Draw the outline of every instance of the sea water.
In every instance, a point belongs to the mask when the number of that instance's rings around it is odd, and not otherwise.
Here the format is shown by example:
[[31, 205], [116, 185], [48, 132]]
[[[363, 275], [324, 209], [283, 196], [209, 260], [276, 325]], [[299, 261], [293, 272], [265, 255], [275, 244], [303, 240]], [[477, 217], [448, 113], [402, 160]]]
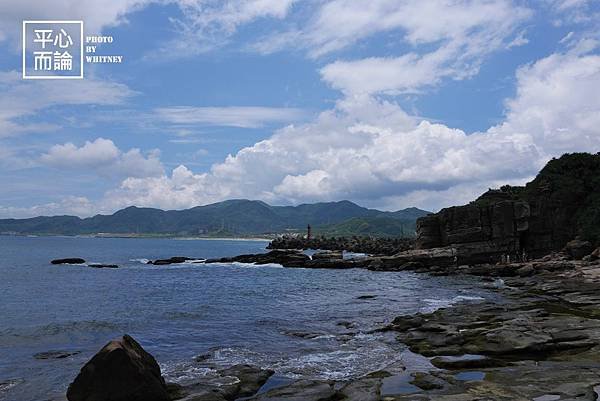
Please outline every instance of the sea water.
[[[259, 266], [238, 263], [209, 265], [189, 263], [164, 266], [147, 265], [146, 260], [176, 256], [208, 258], [265, 252], [266, 241], [0, 236], [0, 399], [15, 401], [60, 400], [83, 364], [111, 339], [126, 333], [131, 335], [156, 357], [167, 380], [185, 383], [208, 373], [207, 363], [217, 368], [240, 363], [248, 363], [275, 370], [280, 377], [347, 379], [383, 368], [402, 359], [405, 347], [396, 341], [392, 333], [373, 333], [399, 315], [428, 311], [462, 301], [475, 301], [493, 297], [474, 279], [429, 276], [406, 272], [375, 272], [359, 269], [340, 270], [283, 268], [277, 265]], [[90, 263], [119, 264], [119, 269], [97, 269], [82, 265], [50, 265], [51, 259], [80, 256]], [[75, 353], [64, 358], [36, 359], [35, 354], [51, 351]]]

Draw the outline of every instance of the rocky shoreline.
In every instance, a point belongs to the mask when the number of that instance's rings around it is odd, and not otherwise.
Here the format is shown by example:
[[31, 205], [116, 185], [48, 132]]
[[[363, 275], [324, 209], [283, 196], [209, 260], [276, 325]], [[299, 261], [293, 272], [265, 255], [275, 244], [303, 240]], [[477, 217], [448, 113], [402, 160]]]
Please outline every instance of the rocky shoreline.
[[[226, 400], [440, 400], [456, 401], [466, 400], [597, 400], [600, 393], [600, 259], [595, 255], [579, 260], [566, 253], [556, 253], [534, 261], [491, 265], [452, 265], [443, 249], [414, 251], [389, 257], [368, 257], [361, 260], [344, 260], [341, 252], [323, 252], [310, 257], [297, 251], [279, 250], [267, 253], [201, 261], [207, 263], [239, 262], [260, 264], [277, 263], [290, 267], [331, 267], [346, 263], [345, 268], [362, 267], [374, 270], [407, 270], [436, 275], [466, 274], [480, 276], [490, 289], [501, 294], [500, 301], [467, 302], [433, 312], [398, 317], [389, 325], [378, 330], [392, 333], [413, 352], [427, 358], [429, 366], [418, 368], [393, 364], [388, 368], [349, 381], [291, 380], [279, 385], [270, 384], [271, 371], [248, 365], [237, 365], [227, 369], [216, 370], [216, 376], [202, 379], [187, 385], [166, 384], [156, 399], [146, 393], [141, 399], [147, 400], [221, 401]], [[92, 400], [91, 396], [80, 398], [68, 396], [70, 401]], [[116, 400], [138, 400], [131, 394], [124, 398], [112, 397]], [[104, 390], [106, 385], [92, 387]], [[97, 367], [91, 370], [98, 373], [101, 369]]]

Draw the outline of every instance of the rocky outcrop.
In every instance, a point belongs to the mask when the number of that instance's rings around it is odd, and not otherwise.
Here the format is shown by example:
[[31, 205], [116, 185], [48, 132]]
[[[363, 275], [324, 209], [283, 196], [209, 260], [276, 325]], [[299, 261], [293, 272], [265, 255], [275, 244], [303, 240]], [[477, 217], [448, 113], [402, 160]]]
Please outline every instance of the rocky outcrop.
[[479, 303], [469, 302], [433, 312], [397, 317], [387, 329], [396, 332], [398, 340], [408, 345], [411, 351], [430, 357], [431, 363], [440, 370], [413, 373], [411, 383], [421, 389], [419, 393], [395, 396], [395, 400], [467, 401], [476, 399], [497, 400], [566, 400], [598, 400], [600, 377], [598, 370], [600, 343], [600, 314], [598, 308], [600, 301], [600, 264], [570, 260], [571, 269], [541, 273], [541, 276], [507, 278], [501, 299]]
[[582, 240], [567, 247], [568, 253], [575, 258], [581, 258], [592, 251], [592, 243], [600, 241], [600, 214], [596, 209], [600, 197], [597, 189], [600, 184], [600, 154], [567, 154], [558, 159], [550, 161], [532, 182], [523, 187], [505, 186], [497, 190], [490, 190], [468, 205], [447, 208], [417, 220], [416, 249], [429, 249], [439, 247], [454, 247], [457, 251], [459, 264], [496, 263], [502, 259], [512, 261], [542, 256], [561, 249], [572, 239], [582, 234]]
[[123, 401], [170, 401], [165, 383], [162, 377], [160, 368], [154, 357], [148, 353], [131, 336], [126, 335], [108, 343], [89, 361], [85, 364], [76, 378], [68, 387], [67, 395], [68, 401], [96, 401], [100, 400]]
[[203, 263], [231, 263], [235, 262], [242, 263], [253, 263], [258, 265], [271, 264], [280, 264], [287, 267], [302, 267], [306, 262], [310, 260], [310, 257], [298, 251], [290, 250], [274, 250], [269, 252], [260, 254], [248, 254], [231, 257], [218, 258], [214, 259], [208, 259]]
[[197, 260], [194, 258], [180, 256], [176, 256], [166, 259], [159, 259], [152, 261], [148, 261], [148, 264], [157, 265], [167, 265], [180, 263], [184, 263], [193, 260]]
[[51, 264], [55, 265], [60, 264], [83, 264], [87, 262], [84, 259], [80, 258], [66, 258], [62, 259], [56, 259], [51, 261]]
[[336, 260], [342, 260], [343, 258], [343, 252], [341, 251], [320, 251], [315, 253], [314, 253], [311, 258], [313, 260], [321, 260], [325, 259]]
[[500, 191], [490, 191], [477, 201], [469, 205], [442, 209], [439, 213], [422, 218], [417, 221], [417, 234], [416, 249], [427, 249], [439, 247], [453, 247], [456, 251], [457, 263], [461, 264], [488, 263], [494, 263], [500, 261], [502, 257], [507, 255], [514, 260], [522, 258], [525, 253], [534, 256], [541, 256], [552, 249], [551, 245], [542, 234], [536, 236], [534, 241], [530, 236], [532, 213], [530, 205], [526, 202], [519, 200], [506, 199], [511, 195]]

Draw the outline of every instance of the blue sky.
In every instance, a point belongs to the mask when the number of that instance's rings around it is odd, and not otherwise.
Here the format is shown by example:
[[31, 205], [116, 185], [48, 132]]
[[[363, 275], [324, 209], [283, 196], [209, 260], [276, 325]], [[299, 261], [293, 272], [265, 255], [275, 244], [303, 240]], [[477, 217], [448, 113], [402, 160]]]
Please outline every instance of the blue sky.
[[[600, 152], [600, 57], [598, 53], [600, 2], [587, 0], [486, 1], [324, 0], [89, 0], [84, 2], [73, 0], [6, 0], [0, 8], [0, 217], [22, 217], [43, 214], [93, 215], [132, 205], [167, 208], [184, 208], [231, 198], [261, 199], [276, 205], [347, 199], [366, 206], [392, 210], [412, 206], [433, 210], [466, 202], [488, 188], [508, 183], [521, 184], [532, 178], [548, 159], [572, 151]], [[115, 43], [100, 46], [98, 54], [125, 56], [122, 64], [87, 64], [83, 81], [25, 81], [21, 79], [20, 28], [24, 19], [83, 19], [87, 34], [111, 35]]]

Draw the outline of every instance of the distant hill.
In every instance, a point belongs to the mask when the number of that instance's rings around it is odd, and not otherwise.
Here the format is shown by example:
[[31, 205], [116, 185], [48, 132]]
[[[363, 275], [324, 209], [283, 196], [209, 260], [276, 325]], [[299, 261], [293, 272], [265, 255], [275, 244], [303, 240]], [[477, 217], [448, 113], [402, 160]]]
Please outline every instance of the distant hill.
[[[239, 199], [226, 201], [184, 210], [165, 210], [150, 208], [129, 207], [118, 211], [111, 215], [99, 215], [83, 219], [73, 216], [38, 217], [25, 219], [0, 219], [0, 233], [23, 234], [50, 234], [71, 235], [100, 234], [104, 233], [117, 234], [187, 236], [245, 236], [294, 231], [305, 231], [308, 224], [316, 228], [321, 227], [324, 231], [344, 233], [344, 235], [377, 235], [384, 232], [388, 236], [400, 236], [404, 231], [408, 236], [413, 235], [416, 218], [429, 212], [413, 208], [392, 212], [386, 212], [365, 208], [348, 201], [305, 204], [294, 206], [271, 206], [261, 201]], [[368, 224], [368, 228], [357, 221]]]
[[429, 213], [412, 207], [411, 210], [392, 212], [372, 217], [355, 217], [338, 223], [316, 227], [314, 231], [316, 235], [323, 235], [333, 237], [361, 236], [376, 237], [414, 237], [416, 229], [416, 219]]

